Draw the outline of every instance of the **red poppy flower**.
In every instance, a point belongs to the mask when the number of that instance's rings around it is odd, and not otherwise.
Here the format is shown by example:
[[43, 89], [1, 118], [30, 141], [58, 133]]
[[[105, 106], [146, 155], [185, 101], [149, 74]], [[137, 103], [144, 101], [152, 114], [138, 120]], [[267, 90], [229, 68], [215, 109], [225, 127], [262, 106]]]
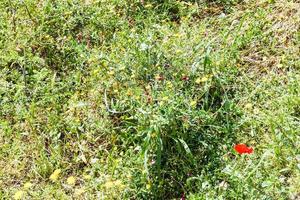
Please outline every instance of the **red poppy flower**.
[[240, 154], [249, 154], [253, 153], [253, 148], [251, 147], [247, 147], [247, 145], [245, 144], [238, 144], [234, 146], [235, 151], [236, 151]]

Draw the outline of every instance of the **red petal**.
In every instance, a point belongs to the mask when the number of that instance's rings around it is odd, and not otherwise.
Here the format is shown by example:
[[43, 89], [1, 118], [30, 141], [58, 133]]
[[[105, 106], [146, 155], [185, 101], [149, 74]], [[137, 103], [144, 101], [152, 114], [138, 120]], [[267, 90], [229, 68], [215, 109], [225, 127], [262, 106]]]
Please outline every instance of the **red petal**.
[[250, 154], [253, 153], [253, 149], [252, 147], [248, 147], [244, 144], [238, 144], [234, 146], [234, 149], [240, 154], [246, 153]]
[[249, 154], [253, 153], [253, 148], [252, 147], [248, 147], [247, 150], [246, 154], [247, 153]]

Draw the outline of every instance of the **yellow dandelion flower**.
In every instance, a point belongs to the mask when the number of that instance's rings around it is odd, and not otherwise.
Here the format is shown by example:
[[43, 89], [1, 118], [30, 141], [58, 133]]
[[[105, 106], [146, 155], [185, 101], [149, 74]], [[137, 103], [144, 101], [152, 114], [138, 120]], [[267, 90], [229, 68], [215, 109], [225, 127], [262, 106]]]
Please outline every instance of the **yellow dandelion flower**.
[[197, 101], [193, 100], [190, 102], [190, 106], [193, 107], [195, 107], [197, 105]]
[[99, 69], [95, 69], [94, 71], [93, 69], [93, 74], [96, 75], [101, 71]]
[[103, 67], [107, 67], [108, 65], [108, 63], [104, 62], [102, 64]]
[[114, 182], [110, 181], [107, 181], [104, 185], [104, 187], [108, 189], [114, 187]]
[[245, 106], [245, 109], [252, 109], [252, 104], [251, 103], [247, 103]]
[[151, 184], [147, 184], [146, 187], [147, 191], [148, 190], [151, 188]]
[[158, 135], [154, 132], [154, 133], [151, 134], [151, 137], [154, 138]]
[[76, 181], [75, 177], [73, 176], [71, 176], [67, 178], [67, 184], [70, 185], [75, 185]]
[[175, 37], [179, 38], [183, 36], [183, 34], [177, 33], [173, 35], [175, 36], [173, 37]]
[[32, 183], [28, 182], [27, 181], [24, 185], [24, 189], [26, 189], [26, 190], [32, 187]]
[[168, 81], [166, 84], [168, 88], [172, 88], [173, 87], [172, 82]]
[[86, 191], [82, 188], [78, 189], [75, 189], [74, 195], [76, 196], [80, 196]]
[[140, 96], [136, 95], [135, 97], [134, 95], [135, 100], [138, 100], [136, 101], [140, 100]]
[[121, 186], [122, 185], [122, 181], [121, 180], [117, 180], [114, 182], [115, 186]]
[[152, 8], [154, 6], [151, 4], [147, 4], [146, 3], [145, 8]]
[[53, 182], [57, 181], [58, 178], [61, 172], [61, 169], [56, 169], [51, 175], [49, 178], [51, 178], [49, 179], [53, 181]]
[[17, 200], [22, 199], [25, 194], [25, 192], [21, 190], [22, 191], [18, 191], [14, 194], [13, 199]]
[[120, 190], [124, 190], [126, 187], [127, 186], [123, 184], [122, 183], [119, 187]]
[[166, 96], [165, 95], [162, 99], [162, 101], [168, 101], [170, 99]]
[[84, 175], [83, 178], [87, 180], [90, 180], [92, 178], [91, 175]]
[[201, 78], [197, 78], [195, 82], [198, 84], [202, 83], [203, 82], [207, 82], [209, 80], [209, 76], [205, 76]]
[[183, 51], [179, 49], [178, 49], [174, 52], [178, 54], [184, 53], [183, 52]]

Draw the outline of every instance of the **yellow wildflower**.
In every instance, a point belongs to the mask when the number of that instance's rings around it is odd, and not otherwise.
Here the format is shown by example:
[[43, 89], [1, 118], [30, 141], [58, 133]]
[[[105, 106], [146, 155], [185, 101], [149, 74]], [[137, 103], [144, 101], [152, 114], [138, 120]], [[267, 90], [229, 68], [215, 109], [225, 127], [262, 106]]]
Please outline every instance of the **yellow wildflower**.
[[197, 78], [195, 82], [198, 84], [203, 82], [207, 82], [209, 79], [209, 77], [207, 76], [205, 76], [201, 78]]
[[151, 134], [151, 137], [154, 138], [158, 135], [154, 132], [154, 133]]
[[22, 191], [18, 191], [14, 194], [13, 199], [17, 200], [22, 199], [25, 194], [25, 192], [21, 190]]
[[183, 36], [183, 34], [177, 33], [173, 35], [175, 36], [173, 37], [175, 37], [179, 38]]
[[149, 190], [151, 188], [151, 184], [150, 183], [146, 185], [146, 189]]
[[73, 176], [71, 176], [67, 178], [67, 184], [70, 185], [75, 185], [76, 181], [75, 177]]
[[168, 101], [170, 99], [166, 96], [165, 95], [162, 99], [162, 101]]
[[147, 4], [146, 3], [145, 8], [152, 8], [154, 6], [151, 4]]
[[90, 180], [92, 178], [91, 175], [84, 175], [83, 178], [87, 180]]
[[252, 109], [252, 104], [251, 103], [247, 103], [245, 106], [246, 109]]
[[173, 86], [171, 81], [167, 81], [166, 85], [167, 85], [168, 88], [172, 88]]
[[100, 69], [95, 69], [94, 71], [93, 69], [93, 74], [96, 75], [100, 72]]
[[102, 65], [103, 67], [107, 67], [109, 65], [105, 62], [103, 62]]
[[195, 107], [197, 105], [197, 101], [193, 100], [190, 102], [190, 106], [193, 107]]
[[76, 196], [80, 196], [86, 191], [82, 188], [78, 189], [75, 189], [74, 195]]
[[28, 182], [27, 181], [24, 185], [24, 189], [26, 189], [26, 190], [32, 187], [32, 183]]
[[178, 54], [184, 53], [183, 52], [183, 51], [179, 49], [178, 49], [174, 52]]
[[136, 95], [135, 97], [134, 95], [135, 100], [138, 100], [136, 101], [140, 100], [140, 96]]
[[108, 189], [113, 187], [114, 186], [114, 182], [110, 181], [108, 181], [104, 184], [105, 188], [107, 188]]
[[58, 178], [61, 172], [61, 169], [57, 169], [51, 174], [50, 179], [50, 180], [55, 181], [53, 182], [57, 181]]
[[122, 185], [122, 181], [118, 180], [117, 180], [114, 182], [116, 186], [121, 186]]

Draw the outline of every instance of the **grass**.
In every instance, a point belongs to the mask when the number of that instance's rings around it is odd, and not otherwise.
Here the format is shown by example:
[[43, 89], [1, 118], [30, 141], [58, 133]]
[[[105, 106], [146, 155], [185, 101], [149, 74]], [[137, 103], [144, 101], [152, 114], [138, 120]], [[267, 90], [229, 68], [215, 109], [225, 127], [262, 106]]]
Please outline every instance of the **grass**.
[[[87, 1], [39, 1], [31, 0], [21, 1], [5, 0], [0, 3], [0, 199], [2, 199], [183, 199], [300, 199], [300, 193], [300, 125], [300, 26], [300, 4], [295, 0], [203, 1]], [[254, 148], [254, 153], [249, 155], [238, 155], [232, 147], [239, 143], [245, 143]]]

